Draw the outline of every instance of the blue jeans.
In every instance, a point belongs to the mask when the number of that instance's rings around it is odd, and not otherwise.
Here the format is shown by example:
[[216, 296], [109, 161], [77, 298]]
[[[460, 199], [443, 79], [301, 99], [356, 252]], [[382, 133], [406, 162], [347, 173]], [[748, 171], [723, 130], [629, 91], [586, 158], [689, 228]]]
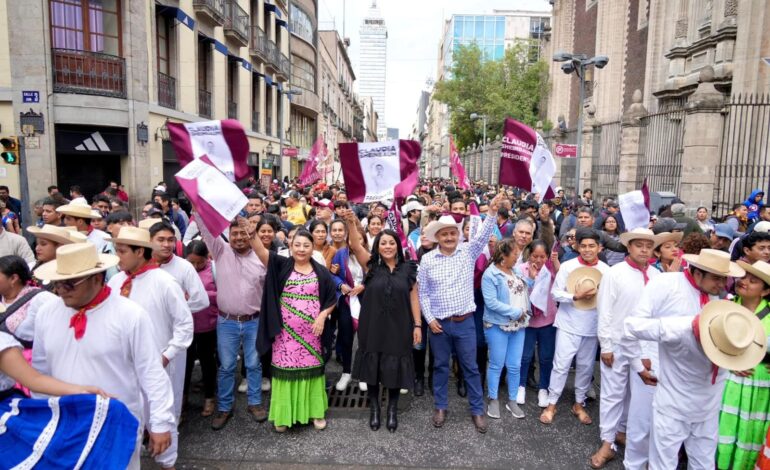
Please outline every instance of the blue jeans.
[[233, 406], [237, 357], [239, 350], [243, 346], [244, 361], [248, 386], [247, 400], [249, 405], [260, 405], [262, 401], [261, 385], [262, 375], [261, 365], [256, 348], [256, 342], [259, 323], [259, 319], [255, 319], [245, 322], [239, 322], [218, 317], [217, 322], [217, 348], [220, 364], [218, 372], [218, 411], [230, 412]]
[[488, 398], [493, 399], [498, 399], [498, 389], [503, 366], [507, 368], [507, 380], [509, 400], [515, 400], [517, 396], [523, 347], [525, 335], [524, 329], [512, 332], [505, 332], [497, 324], [484, 329], [489, 355], [489, 361], [487, 377]]
[[433, 390], [436, 409], [446, 410], [448, 406], [448, 383], [450, 358], [454, 350], [462, 370], [468, 393], [469, 404], [473, 415], [484, 415], [483, 391], [476, 359], [476, 330], [473, 318], [469, 317], [460, 322], [454, 322], [449, 319], [438, 320], [443, 330], [441, 334], [435, 334], [431, 331], [429, 335], [431, 348], [433, 352], [434, 360]]
[[547, 326], [535, 328], [531, 327], [526, 328], [526, 332], [521, 363], [521, 371], [523, 371], [520, 381], [520, 386], [526, 386], [528, 370], [534, 354], [536, 342], [538, 349], [539, 370], [540, 376], [538, 388], [541, 390], [549, 388], [555, 350], [556, 334], [557, 329], [552, 325]]

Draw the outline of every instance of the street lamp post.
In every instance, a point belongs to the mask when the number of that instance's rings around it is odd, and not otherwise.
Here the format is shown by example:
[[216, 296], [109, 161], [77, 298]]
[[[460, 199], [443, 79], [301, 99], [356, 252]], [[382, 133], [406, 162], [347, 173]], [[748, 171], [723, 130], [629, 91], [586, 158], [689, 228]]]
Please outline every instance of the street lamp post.
[[563, 52], [557, 52], [553, 57], [554, 62], [564, 62], [561, 66], [562, 71], [567, 74], [576, 73], [579, 79], [579, 110], [576, 137], [577, 138], [575, 180], [575, 198], [580, 198], [580, 161], [582, 157], [583, 124], [585, 93], [585, 73], [587, 68], [593, 65], [597, 68], [602, 69], [610, 62], [608, 57], [599, 55], [590, 58], [585, 54], [574, 54]]
[[482, 119], [483, 128], [482, 145], [482, 165], [486, 164], [486, 140], [487, 140], [486, 136], [488, 116], [486, 115], [480, 115], [476, 113], [471, 113], [469, 118], [473, 121], [478, 119]]

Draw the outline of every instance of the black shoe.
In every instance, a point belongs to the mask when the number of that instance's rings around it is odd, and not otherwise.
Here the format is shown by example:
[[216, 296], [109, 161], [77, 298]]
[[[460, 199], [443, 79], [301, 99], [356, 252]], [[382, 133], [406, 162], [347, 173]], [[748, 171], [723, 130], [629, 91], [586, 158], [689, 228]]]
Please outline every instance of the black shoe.
[[372, 431], [376, 431], [380, 428], [381, 422], [381, 411], [379, 403], [371, 403], [370, 406], [370, 428]]
[[457, 393], [460, 397], [464, 398], [467, 397], [467, 391], [464, 379], [458, 378], [457, 385]]
[[414, 396], [416, 397], [420, 397], [424, 395], [424, 378], [419, 378], [415, 380], [414, 385]]
[[398, 426], [397, 415], [397, 406], [391, 405], [389, 402], [387, 417], [387, 428], [391, 433], [395, 432]]

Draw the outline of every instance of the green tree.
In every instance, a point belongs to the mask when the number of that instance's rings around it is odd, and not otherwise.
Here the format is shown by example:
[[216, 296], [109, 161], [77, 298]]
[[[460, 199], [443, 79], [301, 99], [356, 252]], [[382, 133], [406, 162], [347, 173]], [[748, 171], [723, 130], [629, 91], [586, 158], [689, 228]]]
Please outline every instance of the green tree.
[[438, 81], [433, 98], [446, 104], [451, 112], [450, 133], [455, 134], [458, 148], [463, 148], [481, 140], [482, 130], [480, 122], [471, 121], [469, 116], [472, 112], [488, 115], [487, 137], [491, 138], [502, 133], [505, 117], [511, 117], [534, 127], [541, 115], [539, 107], [548, 90], [548, 66], [543, 60], [533, 62], [529, 60], [532, 49], [529, 42], [521, 42], [507, 49], [503, 59], [495, 61], [485, 60], [483, 52], [477, 44], [461, 46], [454, 52], [449, 79]]

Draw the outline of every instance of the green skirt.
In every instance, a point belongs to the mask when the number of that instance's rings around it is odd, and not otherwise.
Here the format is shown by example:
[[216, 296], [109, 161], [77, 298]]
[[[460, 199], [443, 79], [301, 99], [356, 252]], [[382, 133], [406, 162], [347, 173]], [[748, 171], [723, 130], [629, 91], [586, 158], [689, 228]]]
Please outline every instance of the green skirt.
[[717, 452], [717, 468], [738, 470], [749, 469], [754, 469], [758, 454], [763, 445], [770, 421], [770, 376], [764, 364], [760, 364], [755, 369], [754, 373], [751, 377], [741, 378], [731, 373], [726, 383], [720, 416], [719, 427], [719, 438]]
[[306, 425], [312, 419], [323, 419], [328, 406], [327, 393], [325, 387], [325, 375], [312, 378], [295, 380], [280, 379], [273, 377], [269, 415], [269, 419], [276, 426], [286, 426], [290, 427], [297, 423]]

